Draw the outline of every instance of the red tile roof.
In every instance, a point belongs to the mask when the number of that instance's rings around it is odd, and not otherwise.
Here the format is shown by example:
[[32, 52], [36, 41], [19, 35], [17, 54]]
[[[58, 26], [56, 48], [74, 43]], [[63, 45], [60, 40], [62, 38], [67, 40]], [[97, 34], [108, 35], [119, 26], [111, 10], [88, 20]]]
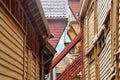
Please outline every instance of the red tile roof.
[[67, 18], [51, 18], [46, 20], [48, 20], [48, 22], [49, 28], [51, 33], [54, 37], [49, 40], [50, 43], [55, 49], [57, 45], [64, 30], [67, 25]]
[[77, 14], [78, 13], [80, 2], [80, 0], [68, 0], [68, 3], [72, 12], [76, 19], [77, 19], [76, 13]]

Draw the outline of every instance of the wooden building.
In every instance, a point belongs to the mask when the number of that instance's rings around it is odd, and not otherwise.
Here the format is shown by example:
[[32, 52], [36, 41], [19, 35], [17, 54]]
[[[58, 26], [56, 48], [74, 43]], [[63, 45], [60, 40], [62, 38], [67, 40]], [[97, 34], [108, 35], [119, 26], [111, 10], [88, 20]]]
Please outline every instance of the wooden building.
[[[71, 42], [81, 31], [79, 25], [77, 21], [71, 21], [69, 25], [70, 25], [70, 28], [67, 33], [68, 33], [69, 38], [70, 36]], [[72, 59], [72, 62], [80, 56], [80, 53], [82, 49], [81, 48], [81, 41], [79, 41], [71, 50], [69, 53], [70, 57], [71, 55], [70, 59]], [[81, 80], [81, 74], [80, 73], [82, 72], [80, 72], [71, 80]]]
[[45, 16], [42, 9], [41, 5], [40, 0], [0, 0], [0, 80], [44, 80], [44, 76], [49, 72], [50, 65], [55, 52], [54, 48], [52, 47], [48, 41], [51, 37], [51, 34], [49, 30], [47, 20], [46, 22]]
[[120, 19], [120, 1], [118, 0], [80, 0], [80, 4], [79, 15], [80, 20], [82, 25], [84, 38], [84, 54], [85, 52], [84, 59], [84, 66], [85, 76], [85, 80], [119, 80], [120, 78], [120, 41], [120, 23], [119, 25]]
[[55, 18], [47, 18], [48, 23], [50, 30], [51, 34], [52, 32], [53, 38], [52, 38], [47, 42], [51, 42], [50, 43], [54, 48], [56, 48], [58, 44], [63, 32], [64, 32], [65, 28], [67, 25], [67, 18], [62, 17], [64, 18], [57, 17], [53, 17]]

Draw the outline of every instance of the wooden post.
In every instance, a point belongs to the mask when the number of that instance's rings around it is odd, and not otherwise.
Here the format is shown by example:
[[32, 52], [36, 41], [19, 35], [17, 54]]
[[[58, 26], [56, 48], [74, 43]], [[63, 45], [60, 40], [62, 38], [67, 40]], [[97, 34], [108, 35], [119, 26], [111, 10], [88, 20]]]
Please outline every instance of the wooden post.
[[111, 61], [113, 65], [114, 59], [114, 33], [113, 20], [113, 1], [111, 4], [110, 17], [110, 25], [111, 37]]
[[84, 71], [84, 40], [83, 42], [84, 38], [83, 31], [82, 23], [80, 23], [81, 31], [82, 35], [81, 36], [81, 41], [82, 47], [81, 45], [82, 49], [82, 52], [81, 57], [82, 61], [81, 59], [82, 63], [82, 80], [85, 80], [84, 74], [85, 76]]
[[11, 12], [11, 5], [12, 7], [11, 3], [12, 4], [11, 0], [9, 0], [9, 9]]
[[98, 1], [94, 0], [94, 35], [98, 34], [97, 33], [97, 2]]
[[28, 79], [32, 80], [31, 79], [31, 55], [32, 55], [29, 49], [28, 51]]
[[41, 74], [42, 76], [41, 75], [42, 78], [40, 79], [44, 80], [44, 75], [45, 77], [44, 72], [44, 54], [40, 54], [42, 55], [41, 58], [42, 62], [41, 60], [42, 64], [41, 62], [42, 66], [41, 65], [42, 69], [41, 68], [42, 72]]
[[50, 69], [50, 80], [53, 80], [53, 71], [54, 70]]
[[87, 57], [88, 63], [88, 80], [90, 80], [90, 63], [89, 65], [90, 61], [90, 57], [89, 56]]
[[98, 58], [97, 49], [97, 45], [94, 45], [94, 51], [95, 63], [95, 72], [96, 80], [99, 80], [99, 75], [98, 62]]
[[24, 36], [24, 47], [23, 60], [23, 80], [25, 80], [25, 63], [26, 51], [26, 33]]
[[[115, 36], [115, 44], [116, 42], [115, 47], [117, 53], [118, 49], [118, 22], [119, 18], [118, 14], [119, 10], [119, 0], [113, 0], [113, 9], [114, 7], [113, 12], [113, 21], [114, 19], [113, 23], [113, 27], [115, 27], [115, 33], [116, 31]], [[118, 58], [120, 57], [116, 56], [116, 64], [115, 62], [116, 65], [115, 70], [116, 74], [116, 78], [115, 76], [116, 80], [119, 80], [119, 71], [118, 73], [119, 67], [118, 68], [119, 64]]]
[[[99, 75], [98, 62], [98, 48], [96, 47], [98, 47], [96, 43], [94, 46], [94, 51], [95, 63], [95, 68], [96, 80], [99, 80]], [[98, 34], [97, 33], [97, 2], [98, 1], [94, 0], [94, 35]]]
[[116, 73], [116, 80], [119, 80], [119, 55], [116, 55], [116, 69], [115, 67]]

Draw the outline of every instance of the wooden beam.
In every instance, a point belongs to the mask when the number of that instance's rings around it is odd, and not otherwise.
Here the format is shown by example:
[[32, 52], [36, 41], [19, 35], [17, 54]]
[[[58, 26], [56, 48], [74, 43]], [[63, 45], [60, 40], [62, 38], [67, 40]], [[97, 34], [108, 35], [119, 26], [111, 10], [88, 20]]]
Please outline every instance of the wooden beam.
[[11, 8], [12, 4], [11, 0], [9, 0], [9, 9], [11, 12]]
[[94, 0], [94, 35], [98, 34], [97, 33], [97, 2], [98, 1]]
[[111, 36], [111, 61], [113, 65], [114, 59], [114, 31], [113, 27], [114, 29], [113, 24], [113, 1], [111, 4], [110, 17], [110, 24]]
[[[96, 80], [99, 80], [99, 71], [98, 67], [99, 69], [98, 64], [98, 52], [99, 52], [97, 44], [95, 45], [94, 46], [94, 51], [95, 63], [95, 72], [96, 76], [95, 74]], [[97, 2], [98, 1], [94, 0], [94, 35], [98, 34], [97, 33]]]
[[23, 80], [25, 79], [25, 70], [26, 64], [25, 66], [26, 60], [25, 61], [26, 57], [25, 59], [26, 56], [26, 35], [24, 35], [24, 47], [23, 60]]
[[[119, 10], [119, 0], [113, 0], [113, 9], [114, 7], [113, 12], [113, 21], [114, 19], [113, 23], [113, 27], [115, 27], [115, 49], [117, 53], [118, 49], [118, 24], [119, 18], [118, 14]], [[117, 54], [116, 59], [115, 63], [116, 61], [115, 65], [116, 64], [115, 70], [116, 74], [115, 79], [118, 80], [119, 80], [119, 71], [118, 73], [119, 69], [119, 66], [118, 68], [119, 64], [119, 61], [118, 60], [119, 56]]]
[[94, 80], [99, 80], [99, 71], [98, 62], [98, 58], [97, 47], [98, 46], [94, 45], [94, 51], [95, 63], [95, 75], [96, 79]]
[[116, 73], [116, 80], [119, 80], [119, 55], [116, 55], [116, 69], [115, 67]]
[[113, 12], [113, 18], [114, 22], [113, 20], [113, 25], [115, 28], [115, 33], [116, 31], [115, 36], [116, 40], [115, 38], [116, 42], [115, 40], [116, 46], [116, 51], [118, 51], [118, 16], [119, 18], [118, 13], [119, 9], [118, 11], [118, 4], [119, 6], [118, 2], [119, 4], [118, 0], [113, 0], [113, 9], [114, 7]]
[[65, 54], [66, 56], [68, 52], [80, 41], [81, 37], [81, 31], [71, 42], [71, 43], [67, 45], [61, 53], [53, 60], [51, 65], [51, 69], [55, 67], [65, 56]]
[[40, 80], [44, 80], [45, 76], [44, 73], [44, 55], [41, 51], [40, 58]]

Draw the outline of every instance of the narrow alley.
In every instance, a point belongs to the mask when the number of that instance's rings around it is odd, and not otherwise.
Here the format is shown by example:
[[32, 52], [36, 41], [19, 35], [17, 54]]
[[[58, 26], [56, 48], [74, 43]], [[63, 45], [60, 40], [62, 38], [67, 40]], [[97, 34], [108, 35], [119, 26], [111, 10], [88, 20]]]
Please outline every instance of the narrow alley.
[[120, 80], [120, 0], [0, 0], [0, 80]]

